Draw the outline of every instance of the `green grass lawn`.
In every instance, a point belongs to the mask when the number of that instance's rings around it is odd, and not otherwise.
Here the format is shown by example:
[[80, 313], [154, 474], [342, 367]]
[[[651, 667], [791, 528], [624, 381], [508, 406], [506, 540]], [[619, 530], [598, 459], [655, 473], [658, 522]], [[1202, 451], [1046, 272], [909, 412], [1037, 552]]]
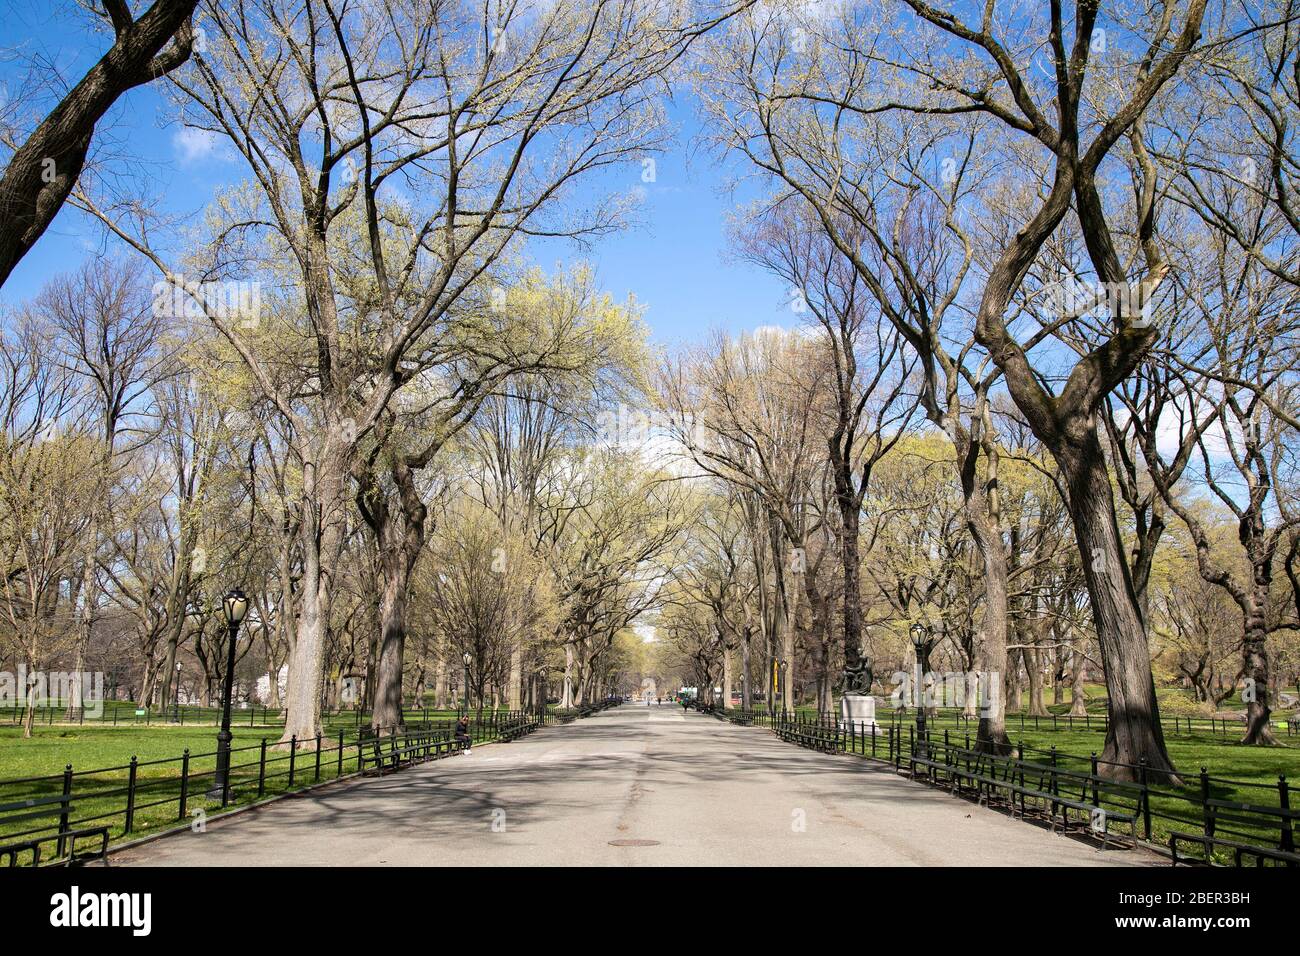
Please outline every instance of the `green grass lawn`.
[[[143, 836], [194, 818], [195, 811], [210, 813], [220, 809], [220, 798], [205, 795], [213, 785], [216, 742], [212, 728], [41, 728], [31, 739], [23, 739], [19, 728], [0, 729], [0, 775], [10, 782], [0, 788], [0, 804], [41, 798], [62, 792], [64, 765], [72, 764], [75, 807], [69, 822], [72, 829], [107, 824], [112, 839]], [[279, 734], [237, 727], [234, 732], [231, 775], [234, 806], [243, 805], [290, 789], [287, 751], [273, 748]], [[0, 843], [21, 839], [23, 833], [58, 826], [58, 815], [18, 821], [15, 814], [0, 815]], [[294, 757], [293, 790], [316, 781], [316, 754], [299, 752]], [[126, 821], [132, 756], [137, 757], [132, 824], [128, 835]], [[323, 753], [320, 780], [330, 779], [339, 772], [336, 753]], [[356, 750], [350, 747], [344, 750], [343, 774], [356, 770]], [[261, 743], [268, 738], [266, 773], [259, 786]], [[186, 748], [190, 749], [188, 768], [181, 758]], [[39, 777], [22, 784], [12, 780]], [[47, 844], [43, 851], [48, 857], [52, 848]]]
[[[152, 724], [35, 726], [32, 738], [23, 739], [21, 726], [0, 726], [0, 805], [39, 799], [62, 793], [65, 766], [72, 765], [75, 809], [69, 822], [72, 828], [109, 824], [112, 840], [147, 835], [192, 819], [196, 810], [211, 813], [220, 810], [220, 798], [206, 795], [214, 784], [216, 728]], [[319, 760], [315, 750], [299, 750], [290, 757], [289, 748], [276, 748], [281, 732], [276, 728], [234, 726], [231, 774], [234, 807], [357, 771], [356, 716], [349, 714], [327, 720]], [[57, 808], [54, 812], [48, 817], [18, 821], [15, 813], [0, 815], [0, 844], [20, 841], [27, 832], [58, 826]], [[128, 834], [126, 820], [132, 757], [136, 758], [132, 825]], [[429, 721], [455, 719], [454, 711], [427, 711]], [[407, 712], [408, 721], [425, 719], [425, 711]], [[346, 741], [341, 754], [338, 745], [340, 731]], [[262, 763], [262, 740], [266, 740], [266, 761]], [[190, 753], [188, 765], [182, 759], [187, 747]], [[43, 851], [48, 857], [53, 848], [48, 843]], [[486, 731], [475, 735], [482, 742]]]
[[[155, 725], [148, 728], [127, 726], [115, 728], [87, 725], [80, 727], [36, 727], [32, 739], [23, 739], [21, 727], [0, 726], [0, 781], [18, 778], [62, 773], [66, 764], [73, 764], [74, 771], [105, 768], [128, 764], [132, 755], [144, 760], [180, 757], [187, 747], [195, 754], [214, 751], [216, 747], [216, 729], [212, 727], [184, 728]], [[274, 742], [280, 735], [274, 730], [234, 727], [235, 747], [259, 742], [264, 736]]]
[[[217, 727], [213, 726], [183, 726], [155, 722], [148, 726], [131, 724], [36, 725], [32, 739], [23, 739], [21, 725], [0, 724], [0, 783], [13, 779], [62, 773], [68, 763], [77, 771], [114, 767], [127, 764], [132, 756], [147, 761], [180, 757], [187, 747], [194, 755], [215, 751]], [[346, 713], [323, 718], [325, 735], [336, 740], [341, 731], [346, 740], [353, 740], [357, 727], [368, 726], [368, 716]], [[265, 737], [274, 745], [282, 733], [274, 726], [240, 726], [237, 712], [232, 727], [236, 747], [257, 744]], [[454, 710], [405, 711], [407, 721], [454, 721], [457, 715]]]

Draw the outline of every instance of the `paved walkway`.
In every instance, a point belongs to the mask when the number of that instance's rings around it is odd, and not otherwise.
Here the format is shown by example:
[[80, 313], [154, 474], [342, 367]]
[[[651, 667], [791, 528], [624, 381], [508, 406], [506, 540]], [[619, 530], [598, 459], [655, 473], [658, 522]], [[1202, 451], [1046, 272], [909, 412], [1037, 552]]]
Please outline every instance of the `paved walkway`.
[[111, 865], [681, 865], [1143, 865], [1157, 860], [1146, 852], [1096, 848], [917, 784], [860, 758], [823, 755], [781, 742], [764, 729], [737, 727], [678, 709], [626, 705], [565, 726], [547, 728], [517, 742], [480, 747], [467, 757], [449, 758], [383, 777], [321, 789], [211, 824], [202, 835], [188, 831], [112, 856]]

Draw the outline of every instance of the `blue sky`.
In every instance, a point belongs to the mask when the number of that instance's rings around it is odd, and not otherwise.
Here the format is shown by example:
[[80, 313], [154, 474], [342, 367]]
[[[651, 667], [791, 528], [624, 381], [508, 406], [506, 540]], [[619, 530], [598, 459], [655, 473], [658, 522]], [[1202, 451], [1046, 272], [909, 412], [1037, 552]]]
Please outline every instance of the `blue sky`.
[[[672, 151], [656, 159], [656, 181], [646, 185], [640, 226], [601, 240], [586, 252], [549, 245], [535, 252], [539, 264], [548, 269], [579, 256], [592, 263], [603, 287], [620, 299], [632, 293], [643, 306], [653, 340], [667, 344], [696, 339], [712, 328], [735, 330], [795, 322], [783, 284], [759, 270], [739, 263], [726, 263], [726, 217], [735, 200], [720, 191], [725, 176], [708, 155], [687, 149], [696, 127], [689, 97], [669, 105], [669, 116], [680, 133]], [[176, 213], [198, 213], [217, 189], [246, 176], [244, 164], [168, 123], [169, 109], [157, 84], [128, 92], [100, 125], [94, 147], [111, 171], [117, 156], [142, 161], [154, 182], [154, 191]], [[72, 4], [47, 0], [0, 0], [0, 49], [19, 53], [0, 64], [4, 98], [20, 95], [19, 84], [31, 57], [57, 66], [68, 85], [74, 84], [105, 50], [108, 36], [89, 34], [85, 17], [68, 13]], [[9, 305], [31, 296], [53, 275], [75, 268], [84, 258], [103, 248], [120, 253], [121, 245], [104, 237], [102, 228], [74, 210], [65, 209], [5, 285], [0, 300]], [[624, 191], [642, 186], [640, 166], [609, 173], [589, 184], [591, 188]]]

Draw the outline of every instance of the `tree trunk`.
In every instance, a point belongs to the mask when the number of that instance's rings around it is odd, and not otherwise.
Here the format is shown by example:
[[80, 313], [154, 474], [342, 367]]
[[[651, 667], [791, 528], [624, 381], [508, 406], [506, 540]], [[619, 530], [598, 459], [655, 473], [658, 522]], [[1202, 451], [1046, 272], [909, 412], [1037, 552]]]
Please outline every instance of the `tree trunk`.
[[1006, 699], [1007, 699], [1006, 708], [1008, 713], [1020, 713], [1022, 706], [1022, 694], [1023, 690], [1020, 672], [1021, 649], [1014, 649], [1009, 652], [1008, 661], [1008, 669]]
[[33, 735], [35, 707], [35, 698], [34, 689], [29, 689], [25, 699], [27, 705], [23, 723], [23, 735], [24, 739], [30, 739]]
[[295, 735], [299, 741], [314, 740], [321, 731], [321, 694], [324, 659], [332, 600], [332, 569], [338, 557], [346, 512], [345, 475], [341, 464], [342, 454], [337, 448], [327, 447], [317, 463], [309, 462], [304, 469], [300, 540], [303, 566], [301, 582], [301, 617], [290, 667], [291, 680], [286, 697], [286, 724], [280, 744], [288, 744]]
[[1025, 662], [1029, 686], [1029, 703], [1028, 712], [1029, 716], [1043, 717], [1047, 715], [1043, 694], [1044, 688], [1041, 661], [1041, 651], [1037, 648], [1028, 648], [1023, 651], [1023, 658]]
[[1085, 671], [1083, 654], [1077, 651], [1072, 654], [1071, 687], [1071, 704], [1070, 715], [1080, 717], [1087, 715], [1086, 706], [1087, 699], [1084, 690], [1084, 679]]
[[157, 680], [157, 664], [151, 660], [146, 662], [142, 677], [139, 699], [139, 706], [143, 708], [150, 708]]
[[831, 667], [831, 662], [833, 658], [833, 649], [828, 638], [820, 644], [823, 659], [822, 676], [819, 689], [818, 709], [820, 713], [830, 716], [834, 716], [834, 678]]
[[449, 694], [448, 665], [444, 657], [445, 648], [436, 649], [437, 659], [435, 664], [434, 709], [449, 709]]
[[1241, 742], [1250, 745], [1273, 745], [1277, 743], [1270, 724], [1271, 710], [1270, 703], [1269, 662], [1266, 644], [1268, 634], [1265, 615], [1271, 578], [1271, 568], [1266, 564], [1256, 564], [1253, 575], [1253, 586], [1249, 596], [1247, 612], [1245, 616], [1242, 655], [1244, 676], [1248, 682], [1244, 694], [1246, 698], [1246, 730]]
[[561, 709], [571, 709], [574, 705], [573, 675], [574, 671], [574, 653], [572, 644], [566, 641], [564, 645], [565, 659], [562, 696], [560, 705]]
[[[425, 543], [427, 510], [418, 493], [413, 471], [400, 456], [391, 461], [389, 471], [396, 490], [396, 502], [391, 502], [370, 467], [359, 468], [356, 501], [360, 512], [375, 537], [382, 580], [379, 645], [375, 673], [374, 701], [371, 725], [377, 732], [403, 727], [402, 699], [406, 632], [405, 623], [411, 576]], [[381, 448], [388, 434], [386, 427], [379, 435]]]
[[[976, 747], [979, 751], [1005, 755], [1011, 752], [1011, 743], [1006, 730], [1006, 696], [1003, 689], [1007, 669], [1008, 597], [1009, 576], [1007, 547], [1002, 532], [998, 481], [999, 458], [986, 393], [978, 394], [971, 427], [978, 430], [978, 436], [962, 426], [960, 403], [950, 408], [946, 416], [932, 415], [932, 419], [944, 427], [954, 447], [967, 529], [980, 555], [983, 564], [984, 606], [975, 641], [975, 665], [983, 675], [984, 699], [980, 700]], [[981, 485], [978, 472], [979, 455], [982, 450], [986, 461], [985, 481]], [[957, 395], [955, 383], [950, 381], [950, 393]]]
[[507, 709], [514, 711], [522, 709], [522, 694], [523, 674], [522, 651], [521, 645], [517, 641], [511, 646], [509, 677], [506, 704]]
[[[846, 462], [835, 469], [836, 498], [840, 513], [842, 529], [840, 550], [843, 585], [842, 615], [843, 623], [843, 650], [846, 671], [856, 669], [860, 663], [863, 642], [862, 627], [859, 538], [860, 502], [853, 492], [852, 463]], [[825, 662], [829, 667], [829, 654]]]
[[[97, 585], [96, 564], [99, 532], [98, 505], [94, 503], [91, 507], [91, 519], [87, 533], [89, 541], [86, 551], [80, 590], [81, 603], [78, 616], [74, 671], [70, 697], [66, 704], [65, 717], [70, 720], [74, 719], [75, 711], [82, 706], [81, 672], [84, 668], [84, 657], [91, 644], [97, 599]], [[101, 473], [108, 471], [106, 466], [101, 466]]]
[[752, 632], [748, 625], [744, 625], [742, 629], [741, 648], [741, 702], [742, 708], [747, 710], [752, 708], [751, 668], [752, 664], [751, 655], [752, 650], [751, 646]]
[[377, 732], [405, 728], [402, 706], [402, 683], [406, 634], [405, 621], [410, 572], [403, 565], [385, 568], [380, 606], [381, 632], [375, 683], [375, 693], [371, 725]]
[[1120, 779], [1137, 780], [1139, 763], [1144, 759], [1149, 772], [1176, 780], [1174, 766], [1167, 753], [1160, 721], [1147, 637], [1130, 576], [1115, 513], [1112, 488], [1097, 435], [1095, 417], [1089, 416], [1092, 428], [1081, 428], [1081, 441], [1064, 443], [1053, 451], [1068, 484], [1068, 506], [1079, 547], [1106, 678], [1110, 716], [1102, 760], [1102, 774]]
[[731, 701], [733, 681], [731, 649], [724, 645], [722, 653], [722, 707], [728, 709], [731, 705]]
[[173, 682], [176, 678], [175, 667], [180, 644], [184, 631], [191, 576], [191, 556], [193, 551], [195, 535], [188, 527], [188, 519], [182, 511], [182, 520], [186, 526], [180, 537], [181, 553], [177, 555], [171, 593], [168, 597], [162, 684], [162, 695], [165, 702], [174, 699]]
[[1011, 743], [1006, 728], [1007, 701], [1003, 689], [1003, 679], [1008, 667], [1007, 635], [1008, 609], [1008, 567], [1005, 543], [999, 530], [987, 516], [981, 495], [967, 501], [967, 523], [982, 558], [984, 573], [984, 603], [983, 614], [977, 637], [977, 666], [984, 676], [985, 699], [979, 701], [980, 717], [977, 729], [977, 750], [1005, 755], [1010, 753]]

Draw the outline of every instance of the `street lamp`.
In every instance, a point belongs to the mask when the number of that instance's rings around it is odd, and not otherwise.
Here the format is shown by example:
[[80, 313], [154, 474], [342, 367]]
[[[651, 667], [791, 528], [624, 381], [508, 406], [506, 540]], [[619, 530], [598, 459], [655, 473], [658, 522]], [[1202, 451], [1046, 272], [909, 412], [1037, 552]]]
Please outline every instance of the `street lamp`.
[[547, 670], [544, 666], [539, 669], [538, 676], [538, 692], [539, 696], [536, 702], [536, 709], [540, 715], [544, 715], [546, 711], [548, 690], [547, 679]]
[[469, 652], [465, 652], [462, 657], [464, 668], [464, 712], [467, 716], [469, 712], [470, 692], [470, 666], [472, 662], [472, 657]]
[[223, 807], [229, 802], [229, 776], [232, 735], [230, 729], [236, 640], [240, 626], [248, 610], [249, 601], [240, 588], [233, 588], [224, 596], [222, 607], [228, 630], [228, 649], [223, 691], [223, 705], [221, 729], [218, 735], [218, 747], [214, 794], [219, 792]]
[[915, 650], [917, 678], [914, 691], [914, 698], [916, 705], [916, 728], [919, 753], [924, 757], [926, 748], [926, 720], [923, 696], [923, 687], [925, 660], [930, 628], [918, 622], [910, 625], [910, 636]]
[[175, 665], [176, 676], [175, 677], [175, 718], [178, 722], [180, 718], [179, 712], [180, 679], [182, 668], [181, 662], [177, 661]]
[[786, 713], [787, 701], [784, 695], [783, 690], [787, 684], [785, 680], [788, 667], [788, 661], [782, 659], [778, 661], [778, 680], [777, 689], [782, 691], [782, 714]]

